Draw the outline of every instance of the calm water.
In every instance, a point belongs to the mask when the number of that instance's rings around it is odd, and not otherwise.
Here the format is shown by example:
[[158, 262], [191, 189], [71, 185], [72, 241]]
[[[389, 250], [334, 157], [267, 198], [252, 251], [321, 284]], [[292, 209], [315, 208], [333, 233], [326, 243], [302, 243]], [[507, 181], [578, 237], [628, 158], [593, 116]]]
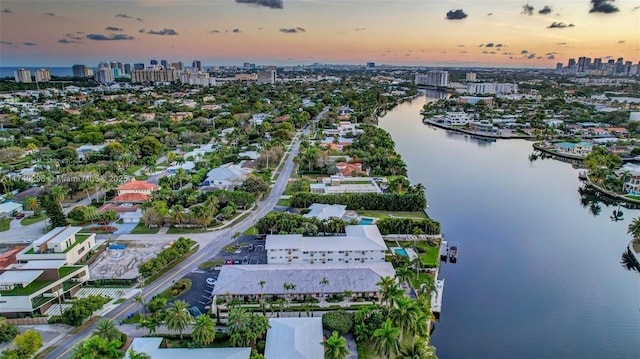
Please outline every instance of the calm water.
[[460, 243], [459, 263], [443, 265], [440, 276], [445, 278], [443, 312], [432, 337], [439, 358], [640, 358], [640, 275], [621, 267], [621, 257], [630, 239], [626, 232], [627, 225], [640, 211], [624, 209], [624, 220], [615, 223], [609, 218], [614, 208], [603, 205], [598, 217], [580, 205], [578, 171], [569, 164], [549, 159], [530, 162], [528, 158], [532, 151], [531, 142], [511, 140], [487, 143], [423, 125], [419, 111], [427, 99], [423, 97], [397, 107], [380, 120], [380, 126], [391, 133], [399, 152], [407, 163], [410, 181], [425, 184], [430, 215], [441, 222], [447, 241]]

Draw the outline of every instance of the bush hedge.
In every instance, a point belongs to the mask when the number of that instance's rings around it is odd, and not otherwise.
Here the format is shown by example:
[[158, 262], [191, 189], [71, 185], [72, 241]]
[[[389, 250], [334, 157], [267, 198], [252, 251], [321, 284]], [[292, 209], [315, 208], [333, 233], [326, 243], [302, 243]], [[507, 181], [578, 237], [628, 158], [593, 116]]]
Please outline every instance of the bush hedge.
[[336, 331], [342, 335], [346, 334], [352, 330], [353, 324], [353, 314], [340, 309], [339, 311], [325, 313], [322, 317], [323, 329], [331, 331]]

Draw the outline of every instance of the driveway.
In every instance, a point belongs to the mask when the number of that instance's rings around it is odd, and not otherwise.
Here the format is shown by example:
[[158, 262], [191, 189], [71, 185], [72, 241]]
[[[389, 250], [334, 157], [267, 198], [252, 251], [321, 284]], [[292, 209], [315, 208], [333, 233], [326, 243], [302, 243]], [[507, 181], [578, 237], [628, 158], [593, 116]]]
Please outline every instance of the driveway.
[[118, 230], [113, 233], [114, 234], [128, 234], [136, 227], [138, 223], [125, 223], [121, 224], [113, 224], [113, 225], [118, 227]]
[[205, 308], [211, 305], [211, 294], [213, 286], [207, 284], [206, 282], [207, 278], [217, 278], [219, 274], [219, 270], [203, 270], [197, 269], [182, 278], [190, 279], [192, 283], [190, 290], [185, 294], [178, 298], [189, 303], [189, 308], [197, 306], [201, 313], [206, 313], [209, 308]]

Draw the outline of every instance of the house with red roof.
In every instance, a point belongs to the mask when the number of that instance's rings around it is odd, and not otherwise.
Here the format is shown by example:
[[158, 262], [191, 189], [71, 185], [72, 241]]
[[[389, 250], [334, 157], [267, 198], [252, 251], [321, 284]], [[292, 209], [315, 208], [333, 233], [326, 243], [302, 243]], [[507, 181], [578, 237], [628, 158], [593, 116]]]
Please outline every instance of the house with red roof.
[[153, 191], [158, 190], [159, 186], [155, 184], [149, 183], [145, 181], [132, 180], [123, 184], [116, 188], [118, 195], [111, 200], [112, 203], [142, 203], [148, 201]]

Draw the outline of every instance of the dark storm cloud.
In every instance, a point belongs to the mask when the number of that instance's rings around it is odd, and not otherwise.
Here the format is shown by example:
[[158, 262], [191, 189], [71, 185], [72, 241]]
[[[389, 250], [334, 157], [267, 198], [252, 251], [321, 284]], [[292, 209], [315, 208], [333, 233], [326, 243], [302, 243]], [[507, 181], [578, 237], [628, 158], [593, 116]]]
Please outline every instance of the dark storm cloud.
[[171, 36], [178, 35], [178, 34], [174, 29], [166, 28], [161, 29], [163, 30], [154, 31], [156, 30], [151, 30], [147, 31], [147, 34], [156, 35], [167, 36]]
[[296, 29], [301, 32], [306, 32], [306, 29], [305, 29], [301, 27], [297, 27]]
[[215, 34], [217, 33], [220, 33], [220, 31], [216, 29], [212, 30], [209, 32]]
[[532, 53], [527, 56], [525, 57], [528, 59], [534, 59], [536, 57], [535, 53]]
[[51, 17], [56, 17], [56, 15], [54, 13], [50, 12], [44, 14]]
[[25, 42], [23, 43], [22, 44], [22, 45], [27, 46], [37, 46], [37, 44], [32, 42]]
[[631, 12], [632, 10], [632, 12], [637, 10], [640, 9], [640, 6], [634, 6], [636, 7], [632, 8]]
[[625, 40], [619, 40], [618, 43], [620, 44], [625, 43]]
[[551, 60], [555, 59], [555, 57], [552, 53], [551, 55], [547, 55], [547, 59]]
[[143, 22], [143, 19], [138, 17], [139, 18], [136, 18], [137, 21], [142, 22]]
[[281, 32], [286, 33], [298, 33], [298, 30], [294, 28], [282, 28], [278, 30]]
[[4, 9], [3, 8], [2, 13], [8, 13], [6, 14], [10, 13], [13, 13], [13, 11], [9, 9]]
[[107, 31], [112, 31], [119, 32], [124, 30], [121, 28], [110, 26], [109, 26], [104, 29]]
[[134, 38], [135, 37], [129, 35], [123, 34], [113, 34], [109, 36], [101, 34], [89, 34], [85, 36], [88, 39], [98, 41], [110, 41], [129, 40], [133, 40]]
[[528, 54], [529, 53], [528, 50], [524, 49], [526, 50], [522, 50], [521, 53], [522, 54]]
[[491, 16], [494, 14], [492, 13], [488, 13], [487, 16]]
[[528, 4], [524, 4], [526, 5], [523, 5], [523, 9], [521, 13], [523, 14], [530, 15], [530, 16], [533, 15], [534, 7]]
[[563, 22], [553, 22], [552, 24], [547, 27], [548, 28], [552, 29], [555, 28], [562, 28], [573, 27], [576, 25], [572, 24], [567, 24]]
[[452, 10], [447, 12], [446, 17], [447, 20], [460, 20], [465, 18], [468, 16], [462, 9], [458, 9], [456, 10]]
[[126, 14], [116, 14], [115, 17], [118, 18], [132, 19], [132, 17]]
[[236, 3], [245, 4], [254, 6], [258, 6], [267, 7], [273, 9], [282, 9], [284, 8], [282, 0], [236, 0]]
[[0, 44], [5, 45], [13, 46], [13, 43], [8, 41], [0, 41]]
[[615, 1], [613, 0], [591, 0], [592, 7], [589, 12], [589, 13], [598, 12], [607, 14], [612, 13], [618, 12], [619, 10], [616, 6], [611, 3]]
[[552, 8], [550, 6], [546, 5], [543, 8], [537, 12], [540, 14], [542, 14], [544, 15], [548, 14], [552, 12]]
[[235, 28], [231, 31], [234, 33], [241, 33], [241, 30], [237, 28]]
[[494, 47], [494, 43], [490, 42], [485, 45], [487, 47]]

